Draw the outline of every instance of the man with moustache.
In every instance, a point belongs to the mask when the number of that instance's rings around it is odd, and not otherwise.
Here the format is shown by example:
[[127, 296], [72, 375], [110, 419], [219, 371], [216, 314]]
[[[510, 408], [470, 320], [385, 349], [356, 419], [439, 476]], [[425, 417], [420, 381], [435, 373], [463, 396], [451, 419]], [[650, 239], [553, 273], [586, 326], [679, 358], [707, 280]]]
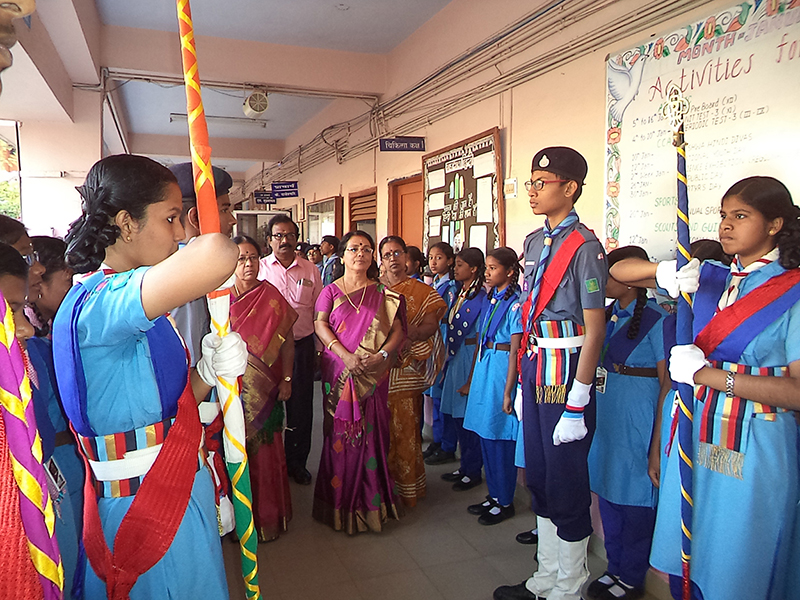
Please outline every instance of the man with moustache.
[[292, 395], [286, 404], [287, 424], [284, 441], [288, 473], [299, 485], [310, 485], [312, 477], [306, 466], [310, 450], [313, 419], [313, 377], [315, 365], [314, 314], [315, 303], [322, 289], [322, 283], [319, 271], [313, 263], [295, 253], [299, 232], [298, 226], [287, 215], [276, 215], [268, 222], [268, 238], [273, 253], [260, 260], [258, 279], [267, 281], [276, 287], [297, 313], [298, 317], [294, 325], [295, 353], [292, 377], [285, 379], [292, 383]]

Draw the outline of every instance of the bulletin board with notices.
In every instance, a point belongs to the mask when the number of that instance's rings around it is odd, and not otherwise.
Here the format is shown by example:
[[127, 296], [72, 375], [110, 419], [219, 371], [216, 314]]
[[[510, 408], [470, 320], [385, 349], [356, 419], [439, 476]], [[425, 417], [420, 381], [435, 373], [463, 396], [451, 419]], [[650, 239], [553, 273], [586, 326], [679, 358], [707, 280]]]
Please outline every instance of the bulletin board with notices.
[[505, 244], [504, 209], [503, 201], [498, 192], [498, 182], [502, 181], [499, 135], [497, 127], [465, 140], [423, 156], [424, 207], [423, 240], [425, 252], [434, 244], [443, 241], [449, 243], [457, 253], [465, 247], [477, 247], [484, 252]]

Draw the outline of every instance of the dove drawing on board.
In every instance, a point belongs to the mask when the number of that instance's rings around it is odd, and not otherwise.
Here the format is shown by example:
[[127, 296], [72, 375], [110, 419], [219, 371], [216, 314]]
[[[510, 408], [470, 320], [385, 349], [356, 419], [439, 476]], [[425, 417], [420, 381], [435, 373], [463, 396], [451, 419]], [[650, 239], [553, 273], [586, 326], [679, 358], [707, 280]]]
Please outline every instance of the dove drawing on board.
[[638, 93], [642, 78], [644, 65], [647, 55], [638, 55], [638, 59], [634, 60], [633, 64], [627, 68], [622, 65], [617, 64], [611, 59], [608, 63], [608, 89], [614, 100], [610, 105], [609, 110], [613, 119], [621, 123], [626, 109]]

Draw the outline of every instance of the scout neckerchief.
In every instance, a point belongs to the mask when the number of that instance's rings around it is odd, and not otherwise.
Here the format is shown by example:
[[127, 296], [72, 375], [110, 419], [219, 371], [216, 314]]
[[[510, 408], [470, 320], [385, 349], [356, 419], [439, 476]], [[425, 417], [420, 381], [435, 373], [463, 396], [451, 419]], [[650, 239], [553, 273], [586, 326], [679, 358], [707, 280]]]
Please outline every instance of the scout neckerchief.
[[578, 216], [574, 209], [553, 229], [550, 228], [549, 219], [546, 219], [543, 229], [544, 233], [544, 238], [543, 245], [535, 273], [533, 286], [529, 296], [531, 308], [528, 317], [528, 324], [527, 331], [531, 331], [534, 319], [536, 303], [540, 293], [542, 281], [547, 263], [551, 253], [552, 245], [552, 240], [559, 235], [567, 228], [578, 221]]
[[478, 360], [480, 360], [482, 355], [482, 350], [488, 340], [493, 340], [498, 329], [502, 323], [506, 314], [513, 304], [519, 301], [519, 286], [515, 286], [513, 291], [507, 299], [506, 297], [507, 287], [500, 291], [493, 289], [491, 299], [488, 303], [484, 305], [483, 316], [478, 333]]
[[615, 331], [616, 322], [620, 318], [624, 319], [633, 316], [625, 309], [621, 309], [617, 300], [614, 307], [614, 313], [607, 326], [606, 341], [601, 354], [600, 362], [608, 371], [613, 371], [613, 364], [623, 365], [638, 345], [661, 319], [661, 313], [651, 307], [649, 302], [644, 308], [642, 313], [638, 335], [633, 339], [628, 339], [628, 334], [631, 324], [631, 318]]
[[[157, 356], [166, 359], [162, 352], [169, 344], [160, 325], [162, 342], [156, 342], [148, 336], [163, 411], [177, 416], [154, 463], [142, 481], [127, 512], [120, 523], [113, 545], [113, 554], [107, 545], [101, 523], [91, 468], [85, 452], [81, 451], [86, 471], [84, 490], [84, 523], [83, 540], [87, 556], [95, 572], [105, 584], [108, 598], [112, 600], [127, 600], [139, 576], [154, 566], [167, 552], [181, 523], [190, 499], [198, 464], [198, 453], [203, 431], [189, 377], [187, 364], [188, 354], [173, 329], [171, 337], [180, 344], [184, 353], [182, 362], [185, 379], [182, 392], [166, 401], [163, 394], [174, 392], [175, 386], [166, 376], [165, 368], [173, 368], [172, 361], [156, 366]], [[71, 289], [61, 306], [65, 311], [58, 314], [54, 322], [54, 358], [58, 384], [64, 406], [76, 432], [80, 427], [89, 436], [96, 435], [89, 424], [86, 412], [86, 383], [77, 340], [77, 318], [92, 289], [109, 281], [104, 271], [92, 275]], [[156, 322], [162, 321], [168, 327], [172, 327], [167, 318], [161, 317]]]
[[735, 258], [730, 267], [731, 281], [729, 286], [725, 293], [721, 296], [718, 305], [718, 310], [721, 310], [734, 303], [738, 296], [740, 283], [747, 275], [778, 259], [779, 257], [779, 251], [777, 247], [771, 251], [746, 267], [742, 267], [738, 254]]

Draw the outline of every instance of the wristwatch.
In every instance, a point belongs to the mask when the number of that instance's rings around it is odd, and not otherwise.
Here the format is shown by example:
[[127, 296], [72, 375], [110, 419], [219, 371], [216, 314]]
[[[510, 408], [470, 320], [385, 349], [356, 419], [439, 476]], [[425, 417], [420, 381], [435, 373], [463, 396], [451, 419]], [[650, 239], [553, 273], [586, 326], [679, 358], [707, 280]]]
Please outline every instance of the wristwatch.
[[291, 382], [292, 381], [292, 377], [290, 376], [285, 376], [283, 379], [283, 381], [287, 382]]
[[382, 349], [381, 349], [377, 352], [382, 355], [384, 360], [385, 360], [389, 358], [389, 353], [386, 351]]

